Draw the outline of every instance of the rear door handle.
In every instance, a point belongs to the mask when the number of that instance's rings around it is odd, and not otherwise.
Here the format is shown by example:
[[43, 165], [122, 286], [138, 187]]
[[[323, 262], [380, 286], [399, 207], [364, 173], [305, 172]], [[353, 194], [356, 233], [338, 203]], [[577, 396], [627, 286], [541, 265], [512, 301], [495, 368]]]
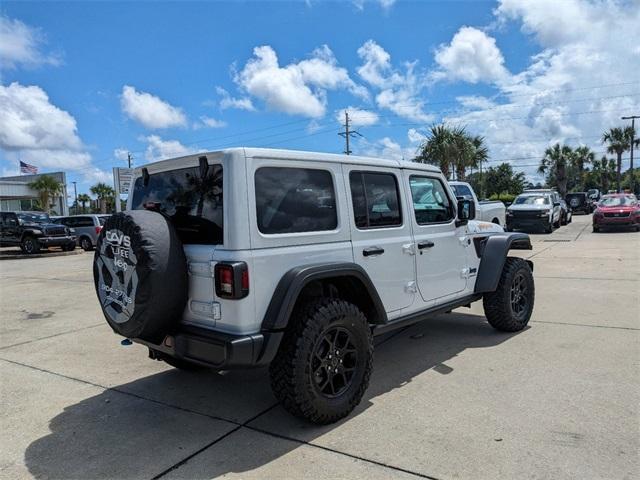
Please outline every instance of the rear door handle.
[[417, 244], [418, 248], [419, 249], [421, 250], [427, 248], [431, 248], [435, 246], [434, 242], [430, 241], [422, 241]]
[[364, 257], [371, 256], [381, 255], [384, 253], [384, 249], [379, 247], [367, 247], [369, 248], [365, 248], [362, 252]]

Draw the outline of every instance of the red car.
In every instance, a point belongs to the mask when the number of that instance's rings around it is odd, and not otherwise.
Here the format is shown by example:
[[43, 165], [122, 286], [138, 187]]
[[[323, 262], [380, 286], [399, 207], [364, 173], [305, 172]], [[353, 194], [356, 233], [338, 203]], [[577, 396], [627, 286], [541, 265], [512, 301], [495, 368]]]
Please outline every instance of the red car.
[[636, 231], [640, 231], [640, 204], [635, 196], [636, 195], [620, 193], [621, 194], [612, 194], [604, 195], [593, 214], [593, 232], [597, 232], [606, 227], [614, 227], [618, 226], [625, 227], [633, 227]]

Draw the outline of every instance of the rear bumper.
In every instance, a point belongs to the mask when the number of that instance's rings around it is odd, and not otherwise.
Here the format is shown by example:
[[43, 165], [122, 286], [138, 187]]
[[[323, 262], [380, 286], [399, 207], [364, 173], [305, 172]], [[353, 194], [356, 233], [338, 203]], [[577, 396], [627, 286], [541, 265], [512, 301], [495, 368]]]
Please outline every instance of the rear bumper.
[[46, 247], [53, 246], [62, 246], [67, 245], [72, 243], [75, 244], [76, 242], [76, 236], [61, 236], [59, 237], [41, 237], [37, 238], [39, 244]]
[[182, 359], [218, 369], [247, 368], [268, 365], [275, 356], [284, 332], [263, 332], [251, 335], [232, 335], [213, 331], [199, 327], [185, 326], [177, 333], [166, 336], [161, 344], [156, 344], [139, 339], [131, 339], [134, 341], [148, 346], [153, 352], [156, 357], [166, 355]]

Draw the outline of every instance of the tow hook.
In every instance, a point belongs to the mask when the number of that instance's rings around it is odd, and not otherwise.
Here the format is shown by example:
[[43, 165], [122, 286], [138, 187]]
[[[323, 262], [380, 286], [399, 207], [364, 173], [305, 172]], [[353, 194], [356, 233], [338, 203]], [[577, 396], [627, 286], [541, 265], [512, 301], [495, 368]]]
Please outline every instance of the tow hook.
[[130, 339], [126, 338], [122, 340], [121, 340], [120, 344], [123, 346], [128, 346], [132, 345], [133, 342]]

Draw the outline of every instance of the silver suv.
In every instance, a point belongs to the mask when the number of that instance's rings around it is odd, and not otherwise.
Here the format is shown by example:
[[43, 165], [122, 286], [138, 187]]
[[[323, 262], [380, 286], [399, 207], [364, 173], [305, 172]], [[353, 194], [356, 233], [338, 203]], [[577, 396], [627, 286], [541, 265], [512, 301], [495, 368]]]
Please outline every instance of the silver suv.
[[269, 365], [272, 389], [287, 411], [316, 423], [331, 423], [349, 414], [361, 400], [373, 369], [373, 337], [421, 320], [428, 316], [483, 300], [487, 321], [498, 330], [512, 332], [522, 330], [528, 323], [534, 305], [533, 263], [507, 254], [512, 249], [531, 249], [529, 237], [523, 233], [505, 233], [500, 225], [474, 220], [474, 202], [456, 198], [439, 169], [423, 164], [373, 158], [280, 150], [236, 148], [157, 162], [135, 170], [127, 211], [108, 217], [97, 243], [93, 270], [97, 294], [106, 320], [116, 333], [149, 347], [150, 357], [180, 368], [244, 368]]
[[86, 251], [92, 250], [95, 246], [99, 235], [106, 220], [111, 215], [97, 214], [83, 214], [64, 217], [59, 217], [54, 220], [54, 223], [61, 224], [74, 229], [78, 245]]

